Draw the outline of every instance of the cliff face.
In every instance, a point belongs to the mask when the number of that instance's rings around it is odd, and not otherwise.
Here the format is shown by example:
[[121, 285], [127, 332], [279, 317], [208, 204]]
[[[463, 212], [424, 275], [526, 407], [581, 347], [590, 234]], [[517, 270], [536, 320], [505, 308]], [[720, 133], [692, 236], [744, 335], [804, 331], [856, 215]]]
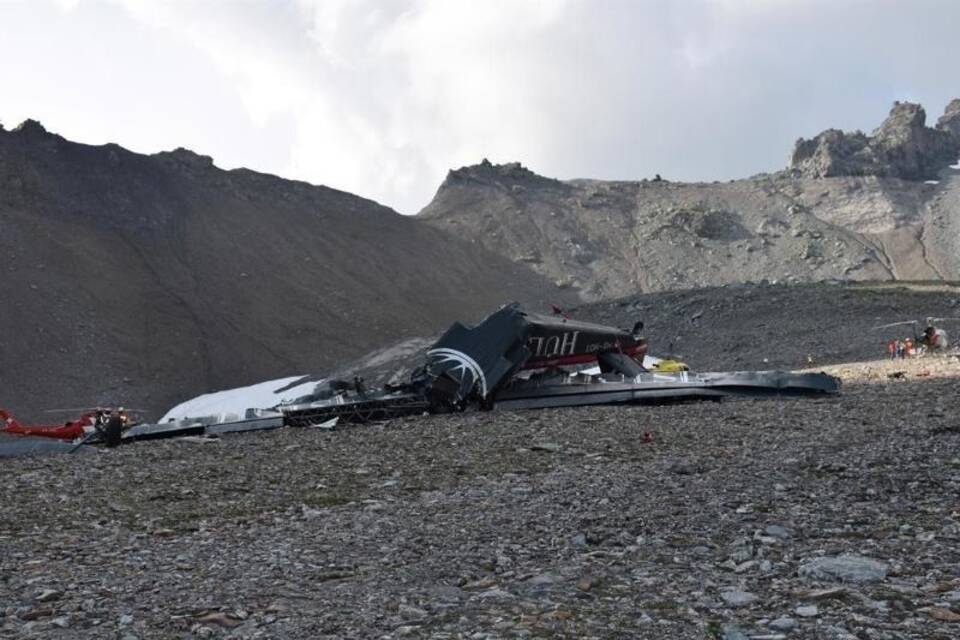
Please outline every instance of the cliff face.
[[869, 137], [861, 132], [845, 133], [836, 129], [830, 129], [809, 140], [801, 139], [797, 141], [791, 159], [791, 169], [800, 176], [810, 178], [845, 176], [866, 176], [895, 177], [910, 180], [935, 179], [939, 172], [954, 162], [960, 154], [960, 100], [954, 100], [949, 105], [935, 128], [926, 127], [926, 113], [919, 104], [895, 102], [887, 119]]
[[870, 136], [830, 131], [798, 144], [792, 169], [724, 183], [678, 183], [661, 180], [627, 181], [570, 180], [560, 181], [544, 178], [516, 164], [492, 165], [486, 162], [450, 172], [431, 203], [419, 215], [436, 228], [452, 230], [510, 258], [529, 264], [540, 273], [591, 301], [637, 293], [747, 281], [785, 281], [920, 279], [960, 279], [960, 170], [949, 168], [960, 156], [953, 131], [960, 125], [960, 101], [954, 100], [934, 129], [925, 127], [922, 107], [906, 104], [895, 104], [890, 117]]
[[112, 144], [97, 147], [71, 143], [30, 120], [14, 131], [0, 131], [0, 398], [0, 405], [25, 416], [50, 408], [119, 403], [160, 412], [179, 400], [208, 391], [291, 374], [319, 372], [397, 338], [441, 329], [457, 318], [478, 318], [506, 300], [556, 300], [555, 289], [526, 267], [368, 200], [347, 193], [243, 170], [222, 171], [208, 158], [182, 149], [145, 157]]

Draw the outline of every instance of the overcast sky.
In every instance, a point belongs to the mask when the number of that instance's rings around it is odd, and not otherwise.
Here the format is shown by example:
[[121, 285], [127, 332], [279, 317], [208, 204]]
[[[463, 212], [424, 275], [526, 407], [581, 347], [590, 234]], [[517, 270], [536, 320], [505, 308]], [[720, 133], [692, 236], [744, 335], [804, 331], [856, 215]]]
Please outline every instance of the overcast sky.
[[143, 153], [183, 146], [212, 157], [223, 168], [246, 167], [347, 190], [412, 214], [427, 204], [448, 170], [488, 158], [494, 162], [519, 161], [541, 174], [562, 178], [640, 179], [658, 173], [677, 180], [727, 179], [785, 167], [794, 140], [829, 127], [870, 130], [880, 122], [896, 98], [922, 102], [934, 122], [950, 98], [960, 96], [960, 2], [953, 0], [673, 0], [646, 1], [584, 0], [291, 0], [286, 2], [0, 1], [0, 120], [8, 129], [30, 116], [69, 139], [96, 144], [114, 142]]

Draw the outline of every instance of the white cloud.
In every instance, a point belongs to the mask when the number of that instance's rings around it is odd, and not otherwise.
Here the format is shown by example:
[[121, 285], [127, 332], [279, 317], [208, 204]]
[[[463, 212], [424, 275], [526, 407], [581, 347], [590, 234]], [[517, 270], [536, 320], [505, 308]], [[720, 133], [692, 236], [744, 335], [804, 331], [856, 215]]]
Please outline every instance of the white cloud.
[[155, 0], [118, 0], [112, 4], [63, 0], [52, 4], [0, 4], [0, 23], [18, 25], [0, 40], [0, 71], [8, 91], [0, 100], [0, 116], [7, 122], [32, 115], [66, 136], [92, 142], [114, 141], [144, 152], [182, 145], [213, 156], [222, 167], [244, 166], [345, 189], [413, 214], [427, 202], [448, 169], [481, 160], [522, 161], [541, 173], [562, 177], [638, 178], [656, 173], [679, 179], [721, 179], [782, 167], [793, 139], [829, 126], [873, 128], [892, 100], [908, 93], [937, 111], [958, 88], [945, 85], [936, 68], [960, 57], [960, 43], [949, 27], [960, 19], [960, 5], [935, 0], [907, 5], [887, 1], [857, 3], [726, 0], [647, 1], [631, 0], [300, 0], [283, 3], [174, 3]]

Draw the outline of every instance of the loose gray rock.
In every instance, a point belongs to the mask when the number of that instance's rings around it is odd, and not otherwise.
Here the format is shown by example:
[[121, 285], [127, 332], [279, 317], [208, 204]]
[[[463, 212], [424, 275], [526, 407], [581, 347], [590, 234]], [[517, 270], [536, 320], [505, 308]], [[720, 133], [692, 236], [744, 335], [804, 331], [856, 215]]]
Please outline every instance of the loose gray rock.
[[50, 624], [53, 626], [64, 629], [69, 628], [70, 624], [69, 618], [65, 616], [62, 616], [51, 619]]
[[769, 623], [770, 628], [778, 631], [789, 632], [797, 626], [796, 620], [790, 617], [785, 616], [776, 619]]
[[758, 566], [758, 562], [754, 560], [749, 560], [736, 566], [734, 570], [736, 574], [741, 574], [749, 571], [754, 568]]
[[856, 636], [852, 634], [845, 629], [841, 627], [833, 625], [824, 625], [820, 630], [822, 637], [826, 640], [855, 640]]
[[805, 599], [814, 601], [827, 600], [843, 597], [847, 592], [846, 588], [842, 587], [832, 587], [834, 588], [821, 589], [808, 592], [805, 596]]
[[60, 591], [52, 589], [44, 589], [34, 598], [38, 602], [51, 602], [60, 599], [64, 594]]
[[766, 535], [785, 540], [792, 538], [792, 532], [783, 526], [777, 525], [768, 525], [765, 529]]
[[801, 566], [798, 572], [801, 577], [814, 580], [834, 581], [857, 584], [874, 582], [882, 580], [886, 577], [888, 569], [884, 563], [867, 557], [855, 555], [840, 555], [842, 556], [817, 558]]
[[720, 597], [726, 604], [732, 607], [741, 607], [750, 605], [759, 600], [758, 596], [749, 592], [737, 589], [733, 589], [721, 592]]
[[736, 625], [723, 625], [721, 635], [722, 640], [749, 640], [747, 635], [740, 630]]
[[413, 606], [402, 604], [398, 608], [398, 613], [404, 618], [408, 620], [416, 620], [424, 618], [429, 614], [424, 610]]
[[492, 600], [511, 600], [515, 599], [515, 595], [500, 589], [493, 588], [475, 595], [472, 599], [485, 601]]

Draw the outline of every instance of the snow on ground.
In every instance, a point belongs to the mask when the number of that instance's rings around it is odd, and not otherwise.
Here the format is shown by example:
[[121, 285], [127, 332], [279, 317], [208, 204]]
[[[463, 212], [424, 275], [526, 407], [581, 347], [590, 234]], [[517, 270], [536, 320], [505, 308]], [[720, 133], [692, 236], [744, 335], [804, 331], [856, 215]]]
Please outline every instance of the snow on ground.
[[[208, 416], [219, 416], [218, 422], [226, 422], [243, 418], [247, 409], [262, 409], [274, 407], [283, 401], [312, 393], [319, 381], [314, 378], [309, 378], [301, 375], [272, 380], [245, 387], [219, 391], [199, 396], [173, 407], [161, 418], [160, 422]], [[300, 384], [294, 384], [299, 380], [307, 380]]]
[[960, 159], [958, 159], [956, 163], [950, 166], [951, 169], [956, 169], [960, 170]]
[[939, 180], [927, 180], [923, 183], [930, 185], [935, 185], [939, 184]]

